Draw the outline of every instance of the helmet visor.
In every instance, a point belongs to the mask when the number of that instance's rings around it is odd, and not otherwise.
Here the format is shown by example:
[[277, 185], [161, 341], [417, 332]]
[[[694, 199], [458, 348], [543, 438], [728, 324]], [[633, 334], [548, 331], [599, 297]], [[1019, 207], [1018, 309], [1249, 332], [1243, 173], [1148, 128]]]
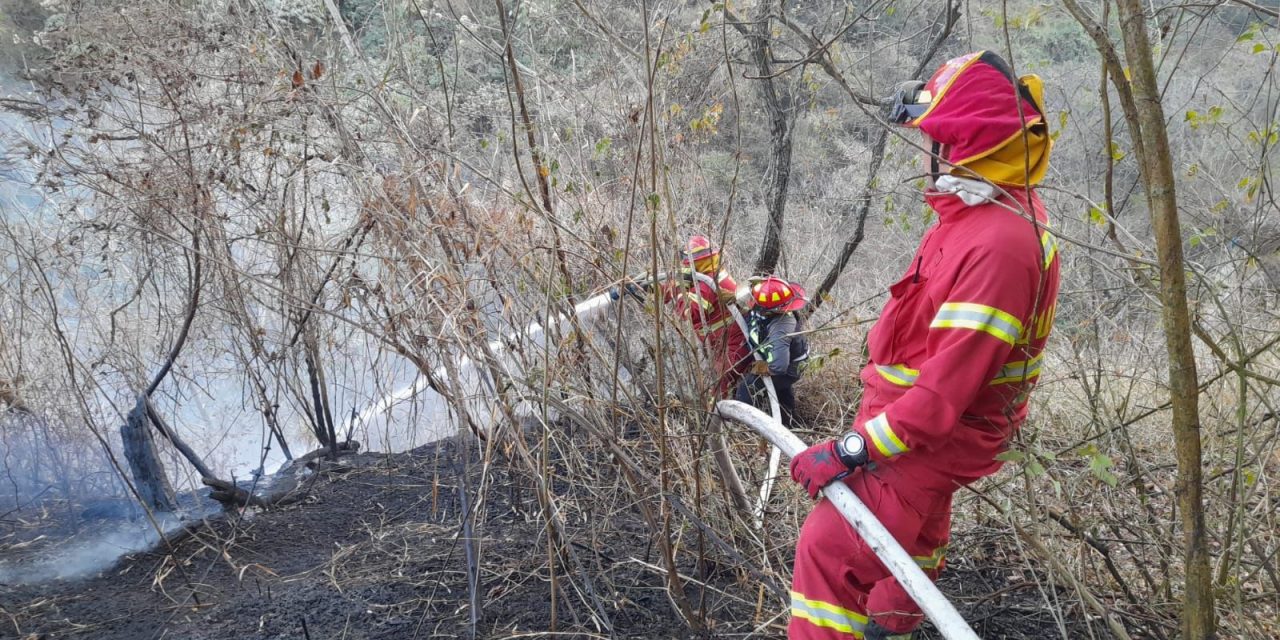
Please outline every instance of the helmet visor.
[[899, 86], [892, 101], [888, 116], [889, 122], [899, 125], [907, 125], [924, 114], [932, 104], [932, 94], [924, 89], [925, 83], [921, 81], [910, 81]]

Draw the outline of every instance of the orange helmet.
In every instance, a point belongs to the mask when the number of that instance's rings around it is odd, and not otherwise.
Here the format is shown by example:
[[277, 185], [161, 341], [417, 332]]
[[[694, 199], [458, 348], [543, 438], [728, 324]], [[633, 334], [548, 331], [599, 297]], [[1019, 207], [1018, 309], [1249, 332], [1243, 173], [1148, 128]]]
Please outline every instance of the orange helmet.
[[800, 309], [807, 303], [804, 290], [799, 284], [789, 282], [775, 276], [770, 276], [752, 286], [751, 290], [752, 298], [756, 305], [766, 310], [779, 313], [793, 311]]
[[719, 270], [720, 256], [720, 250], [704, 235], [695, 235], [690, 237], [683, 251], [683, 256], [682, 264], [693, 267], [701, 273], [712, 274]]

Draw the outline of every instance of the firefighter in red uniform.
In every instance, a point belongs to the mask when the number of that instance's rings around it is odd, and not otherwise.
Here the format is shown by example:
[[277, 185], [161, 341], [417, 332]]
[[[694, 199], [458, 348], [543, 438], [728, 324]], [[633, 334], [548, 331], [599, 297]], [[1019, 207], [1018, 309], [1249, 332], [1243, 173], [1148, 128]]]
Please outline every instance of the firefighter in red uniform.
[[[745, 372], [750, 363], [746, 339], [728, 308], [735, 303], [737, 284], [727, 271], [721, 268], [721, 252], [707, 237], [700, 235], [690, 237], [683, 251], [682, 265], [687, 283], [682, 286], [668, 286], [663, 288], [664, 300], [674, 300], [676, 313], [688, 319], [712, 360], [714, 370], [719, 377], [717, 381], [717, 397], [725, 398]], [[715, 283], [714, 287], [693, 275], [695, 271], [708, 277]]]
[[[868, 336], [869, 362], [861, 373], [865, 394], [849, 434], [811, 447], [791, 461], [791, 475], [813, 496], [830, 483], [841, 479], [859, 496], [932, 579], [943, 569], [953, 493], [960, 487], [995, 472], [1002, 464], [996, 459], [1026, 418], [1028, 396], [1041, 371], [1041, 355], [1052, 324], [1058, 290], [1059, 260], [1041, 201], [1033, 188], [1045, 175], [1051, 145], [1042, 107], [1042, 85], [1035, 75], [1016, 79], [1006, 62], [992, 52], [979, 52], [947, 61], [928, 81], [902, 85], [889, 120], [919, 129], [931, 150], [931, 181], [923, 197], [939, 219], [926, 233], [903, 278], [890, 287], [891, 298]], [[828, 500], [820, 500], [802, 527], [796, 551], [789, 637], [795, 639], [910, 638], [922, 619], [919, 607]]]

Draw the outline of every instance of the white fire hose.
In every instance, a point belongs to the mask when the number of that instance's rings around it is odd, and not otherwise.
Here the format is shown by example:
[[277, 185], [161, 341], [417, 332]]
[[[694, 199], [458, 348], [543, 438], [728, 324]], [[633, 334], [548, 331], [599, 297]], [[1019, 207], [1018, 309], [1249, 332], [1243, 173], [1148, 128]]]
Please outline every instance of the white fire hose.
[[[758, 500], [752, 512], [754, 524], [757, 529], [763, 526], [765, 510], [777, 478], [781, 457], [781, 450], [776, 446], [772, 446], [770, 452], [767, 469], [761, 483]], [[767, 376], [762, 376], [769, 400], [771, 413], [774, 420], [781, 423], [781, 412], [775, 386], [771, 378]], [[740, 310], [735, 304], [727, 304], [728, 310], [745, 338], [750, 333]], [[709, 275], [696, 271], [691, 271], [692, 275], [718, 293], [719, 285]], [[655, 284], [682, 275], [662, 272], [648, 280]], [[760, 351], [752, 351], [753, 358], [758, 361], [763, 361]]]
[[[421, 376], [411, 384], [387, 394], [361, 411], [356, 419], [357, 424], [365, 424], [376, 416], [387, 412], [393, 406], [427, 390], [432, 378], [439, 379], [446, 377], [446, 368], [442, 365], [433, 370], [431, 377]], [[623, 295], [624, 284], [578, 303], [573, 309], [572, 315], [580, 324], [591, 324], [610, 308], [614, 302]], [[775, 446], [770, 452], [767, 471], [760, 486], [759, 497], [752, 514], [756, 528], [762, 527], [766, 507], [776, 480], [781, 457], [779, 449]], [[540, 340], [546, 335], [545, 328], [534, 322], [520, 333], [508, 337], [513, 341]], [[774, 385], [770, 378], [763, 377], [770, 403], [772, 415], [775, 421], [781, 422], [780, 407]], [[556, 314], [551, 323], [557, 333], [562, 333], [570, 327], [573, 319], [564, 314]], [[729, 311], [745, 337], [748, 331], [745, 321], [736, 305], [728, 304]], [[681, 275], [663, 272], [651, 277], [645, 277], [646, 283], [655, 284]], [[694, 271], [694, 276], [717, 292], [718, 284], [707, 275]], [[495, 353], [502, 353], [506, 348], [502, 339], [489, 342], [488, 348]], [[463, 356], [458, 363], [459, 371], [470, 366], [470, 358]], [[757, 351], [753, 356], [758, 360], [762, 358]]]
[[[823, 490], [824, 494], [854, 528], [947, 640], [980, 640], [968, 625], [953, 606], [863, 502], [842, 482], [834, 482]], [[723, 400], [717, 403], [717, 411], [724, 418], [746, 425], [767, 439], [792, 458], [808, 448], [798, 437], [754, 407], [732, 400]]]
[[[781, 457], [781, 450], [775, 444], [770, 451], [767, 471], [761, 483], [758, 500], [752, 514], [756, 529], [763, 527], [765, 510], [776, 480]], [[781, 423], [781, 411], [774, 383], [770, 377], [762, 376], [769, 400], [772, 417], [776, 422]], [[736, 304], [727, 304], [728, 309], [745, 338], [749, 335], [748, 327]], [[719, 286], [711, 277], [695, 270], [694, 275], [702, 282], [718, 292]], [[760, 351], [752, 350], [753, 358], [758, 361], [764, 361]]]

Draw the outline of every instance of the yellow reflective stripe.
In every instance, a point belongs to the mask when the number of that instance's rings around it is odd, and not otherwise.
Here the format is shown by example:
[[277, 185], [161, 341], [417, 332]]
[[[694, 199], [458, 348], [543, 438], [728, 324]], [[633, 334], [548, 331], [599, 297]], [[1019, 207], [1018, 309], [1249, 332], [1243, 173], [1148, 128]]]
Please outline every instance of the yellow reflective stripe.
[[1058, 251], [1058, 244], [1056, 240], [1049, 231], [1044, 231], [1041, 236], [1042, 251], [1044, 256], [1043, 269], [1047, 271]]
[[699, 334], [705, 336], [710, 334], [734, 322], [734, 318], [731, 315], [710, 325], [705, 326], [699, 330]]
[[935, 549], [930, 556], [913, 556], [913, 559], [921, 569], [935, 569], [941, 566], [947, 548], [945, 545]]
[[909, 449], [892, 429], [886, 415], [882, 413], [865, 423], [865, 428], [873, 443], [883, 456], [890, 457], [909, 451]]
[[791, 612], [794, 617], [803, 619], [816, 626], [828, 628], [838, 632], [849, 634], [852, 638], [859, 639], [864, 638], [865, 622], [861, 627], [850, 624], [842, 620], [828, 618], [829, 614], [807, 610], [793, 605]]
[[1023, 326], [1020, 320], [1008, 313], [993, 307], [975, 303], [949, 302], [943, 304], [930, 325], [931, 328], [963, 328], [985, 332], [1011, 345], [1016, 344], [1022, 332]]
[[798, 592], [792, 591], [791, 612], [793, 616], [801, 618], [817, 626], [828, 628], [844, 633], [850, 634], [857, 638], [862, 638], [868, 618], [864, 615], [823, 601], [808, 599]]
[[893, 364], [891, 365], [876, 365], [876, 368], [880, 375], [888, 381], [898, 386], [908, 387], [912, 386], [919, 375], [919, 371], [914, 369], [909, 368], [901, 364]]
[[1056, 303], [1053, 303], [1046, 309], [1041, 312], [1036, 318], [1034, 326], [1036, 339], [1042, 339], [1048, 336], [1051, 330], [1056, 310]]
[[697, 293], [692, 291], [689, 291], [682, 294], [682, 295], [698, 305], [704, 311], [708, 312], [712, 310], [713, 304], [705, 299]]
[[1008, 362], [988, 385], [995, 385], [1013, 383], [1018, 383], [1038, 377], [1041, 372], [1041, 362], [1043, 354], [1039, 354], [1027, 361]]

